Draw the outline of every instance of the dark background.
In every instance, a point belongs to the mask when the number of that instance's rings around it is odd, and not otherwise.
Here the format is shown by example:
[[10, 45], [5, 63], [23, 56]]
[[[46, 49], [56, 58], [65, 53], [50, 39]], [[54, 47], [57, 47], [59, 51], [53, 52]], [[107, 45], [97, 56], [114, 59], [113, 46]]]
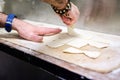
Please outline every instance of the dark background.
[[0, 51], [0, 80], [58, 80], [56, 77], [46, 71], [43, 70], [43, 69], [33, 66], [33, 65], [23, 61], [7, 54], [4, 52]]

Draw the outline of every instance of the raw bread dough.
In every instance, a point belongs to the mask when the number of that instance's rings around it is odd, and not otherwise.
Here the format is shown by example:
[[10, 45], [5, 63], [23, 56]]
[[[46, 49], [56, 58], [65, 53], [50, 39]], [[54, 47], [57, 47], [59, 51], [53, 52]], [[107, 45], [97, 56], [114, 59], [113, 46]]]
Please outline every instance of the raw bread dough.
[[67, 27], [67, 31], [70, 36], [76, 36], [77, 35], [74, 29], [74, 25], [69, 26]]
[[73, 40], [75, 37], [70, 36], [66, 33], [62, 34], [61, 34], [56, 38], [58, 39], [52, 40], [52, 41], [47, 43], [46, 45], [52, 48], [56, 48], [60, 47], [69, 42]]
[[93, 46], [100, 49], [102, 48], [106, 48], [109, 47], [109, 43], [106, 43], [94, 41], [88, 40], [77, 38], [75, 39], [74, 40], [69, 42], [70, 43], [65, 43], [68, 45], [72, 47], [80, 48], [88, 44], [91, 46]]
[[72, 47], [68, 48], [62, 51], [65, 53], [77, 53], [75, 54], [83, 53], [83, 51], [81, 51], [78, 49]]
[[75, 39], [72, 41], [66, 44], [73, 47], [80, 48], [88, 44], [89, 43], [85, 40], [79, 38]]
[[91, 58], [97, 58], [102, 54], [100, 52], [96, 51], [83, 51], [85, 55]]
[[92, 37], [91, 41], [93, 41], [103, 43], [109, 44], [111, 41], [107, 39], [106, 39], [99, 37], [96, 36]]
[[108, 42], [104, 43], [106, 42], [102, 43], [104, 42], [99, 42], [99, 40], [97, 41], [88, 40], [82, 39], [79, 37], [74, 37], [67, 34], [62, 34], [64, 35], [59, 36], [57, 39], [53, 40], [52, 41], [47, 43], [46, 45], [53, 48], [57, 48], [62, 46], [66, 44], [69, 46], [77, 48], [80, 48], [88, 44], [91, 46], [93, 46], [97, 48], [101, 48], [99, 49], [109, 47], [109, 43]]
[[65, 42], [66, 44], [67, 40], [64, 41], [63, 39], [63, 41], [59, 39], [54, 41], [53, 41], [47, 44], [47, 46], [48, 46], [52, 48], [56, 48], [64, 45]]
[[106, 48], [110, 45], [108, 43], [98, 42], [93, 41], [95, 42], [91, 41], [89, 41], [89, 45], [94, 46], [98, 48]]
[[77, 54], [81, 54], [82, 53], [91, 58], [97, 58], [102, 54], [100, 52], [96, 51], [86, 51], [77, 49], [75, 48], [72, 47], [68, 48], [62, 51], [65, 53]]

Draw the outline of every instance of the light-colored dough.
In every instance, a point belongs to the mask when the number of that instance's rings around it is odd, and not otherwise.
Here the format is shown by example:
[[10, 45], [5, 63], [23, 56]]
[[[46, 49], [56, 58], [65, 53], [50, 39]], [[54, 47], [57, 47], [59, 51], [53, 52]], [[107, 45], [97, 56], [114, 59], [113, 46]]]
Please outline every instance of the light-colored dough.
[[87, 51], [81, 50], [71, 47], [69, 48], [68, 48], [62, 51], [65, 53], [77, 54], [81, 54], [82, 53], [89, 57], [90, 58], [97, 58], [102, 54], [100, 52], [96, 51]]
[[91, 41], [93, 41], [103, 43], [109, 44], [111, 41], [107, 39], [102, 38], [98, 36], [93, 36], [95, 37], [92, 37]]
[[67, 43], [73, 40], [75, 38], [71, 36], [70, 36], [66, 33], [61, 35], [60, 35], [56, 38], [50, 42], [49, 41], [46, 45], [53, 48], [57, 48], [62, 46]]
[[98, 42], [93, 41], [95, 42], [91, 41], [89, 41], [89, 45], [99, 48], [106, 48], [110, 45], [108, 43]]
[[73, 47], [80, 48], [88, 44], [89, 43], [85, 40], [79, 38], [75, 39], [72, 41], [66, 44]]
[[67, 27], [67, 31], [70, 36], [76, 36], [77, 35], [74, 29], [74, 25], [69, 26]]
[[68, 48], [62, 51], [65, 53], [77, 53], [75, 54], [83, 53], [83, 51], [81, 51], [78, 49], [72, 47]]
[[58, 39], [58, 40], [53, 41], [47, 44], [47, 46], [54, 48], [56, 48], [64, 45], [64, 42], [68, 42], [66, 41], [62, 41]]
[[100, 52], [96, 51], [83, 51], [85, 55], [86, 55], [91, 58], [97, 58], [102, 54]]

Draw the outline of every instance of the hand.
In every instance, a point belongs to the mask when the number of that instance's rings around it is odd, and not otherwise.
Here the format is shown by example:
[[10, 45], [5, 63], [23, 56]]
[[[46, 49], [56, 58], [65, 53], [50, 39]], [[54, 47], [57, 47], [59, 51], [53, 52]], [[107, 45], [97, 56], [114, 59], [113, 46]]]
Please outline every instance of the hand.
[[61, 32], [61, 29], [55, 28], [50, 28], [37, 26], [30, 24], [20, 20], [16, 19], [14, 19], [13, 23], [13, 27], [16, 31], [17, 29], [18, 34], [23, 38], [29, 40], [37, 42], [39, 42], [43, 40], [43, 36], [48, 35], [53, 35]]
[[71, 10], [66, 13], [66, 15], [64, 15], [60, 16], [62, 20], [65, 24], [69, 26], [72, 25], [77, 22], [77, 21], [79, 17], [80, 13], [77, 7], [72, 3], [71, 4]]

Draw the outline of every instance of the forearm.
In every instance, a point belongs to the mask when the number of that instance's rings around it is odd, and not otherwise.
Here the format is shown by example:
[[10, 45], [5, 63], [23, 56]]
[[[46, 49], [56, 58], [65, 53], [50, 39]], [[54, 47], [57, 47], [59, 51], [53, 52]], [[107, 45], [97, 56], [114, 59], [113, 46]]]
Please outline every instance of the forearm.
[[68, 1], [69, 0], [41, 0], [43, 1], [56, 7], [59, 9], [63, 9], [66, 5]]

